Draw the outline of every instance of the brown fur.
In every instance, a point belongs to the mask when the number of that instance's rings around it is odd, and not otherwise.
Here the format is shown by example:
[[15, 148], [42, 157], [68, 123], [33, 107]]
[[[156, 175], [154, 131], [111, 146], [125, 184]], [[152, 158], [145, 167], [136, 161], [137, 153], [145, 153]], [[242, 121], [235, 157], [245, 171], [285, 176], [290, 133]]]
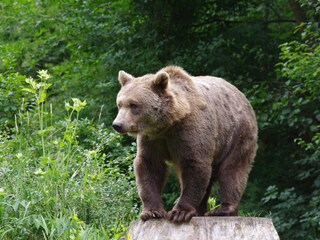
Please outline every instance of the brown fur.
[[[237, 215], [241, 197], [244, 190], [257, 148], [257, 126], [253, 110], [247, 99], [237, 88], [220, 78], [206, 76], [194, 77], [185, 72], [181, 67], [170, 66], [162, 69], [157, 74], [150, 74], [136, 78], [122, 71], [119, 72], [119, 80], [122, 86], [117, 97], [117, 104], [119, 108], [118, 117], [113, 121], [113, 126], [118, 132], [136, 136], [138, 149], [134, 164], [136, 178], [139, 194], [143, 204], [142, 219], [159, 218], [167, 217], [174, 222], [186, 222], [196, 215], [221, 216], [232, 216]], [[174, 165], [180, 180], [181, 190], [179, 200], [169, 213], [165, 211], [161, 196], [161, 191], [165, 183], [167, 168], [165, 161], [170, 161]], [[207, 213], [207, 203], [214, 181], [219, 182], [221, 198], [221, 207]]]

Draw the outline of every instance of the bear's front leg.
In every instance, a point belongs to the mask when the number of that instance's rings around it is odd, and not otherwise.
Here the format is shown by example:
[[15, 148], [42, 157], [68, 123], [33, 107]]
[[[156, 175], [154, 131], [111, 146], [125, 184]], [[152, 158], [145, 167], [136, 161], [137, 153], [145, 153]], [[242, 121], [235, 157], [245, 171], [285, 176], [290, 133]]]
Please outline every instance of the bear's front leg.
[[158, 218], [167, 218], [167, 212], [165, 211], [163, 202], [161, 198], [161, 191], [163, 187], [166, 177], [167, 166], [166, 166], [165, 162], [158, 159], [153, 159], [149, 156], [148, 158], [138, 155], [134, 162], [134, 167], [139, 196], [142, 201], [143, 207], [142, 213], [140, 214], [140, 218], [145, 221], [149, 219]]
[[190, 221], [192, 217], [197, 215], [197, 210], [200, 204], [206, 193], [206, 190], [209, 184], [211, 175], [211, 168], [207, 166], [203, 166], [203, 163], [190, 159], [183, 162], [183, 166], [180, 166], [180, 174], [181, 194], [177, 203], [169, 213], [168, 216], [169, 220], [177, 223], [186, 222]]

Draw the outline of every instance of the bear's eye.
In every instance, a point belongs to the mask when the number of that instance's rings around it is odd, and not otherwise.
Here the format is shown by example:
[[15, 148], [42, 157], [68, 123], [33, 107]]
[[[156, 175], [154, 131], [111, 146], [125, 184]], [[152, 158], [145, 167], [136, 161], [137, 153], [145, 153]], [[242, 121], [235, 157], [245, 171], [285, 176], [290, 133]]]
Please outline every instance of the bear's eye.
[[138, 105], [134, 103], [130, 103], [129, 105], [130, 109], [137, 109], [138, 107]]

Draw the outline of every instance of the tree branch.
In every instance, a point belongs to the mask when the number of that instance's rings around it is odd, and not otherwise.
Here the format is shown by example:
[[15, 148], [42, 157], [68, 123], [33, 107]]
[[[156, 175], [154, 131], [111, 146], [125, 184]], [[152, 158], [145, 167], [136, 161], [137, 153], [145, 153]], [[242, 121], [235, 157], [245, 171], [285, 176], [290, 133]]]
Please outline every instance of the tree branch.
[[244, 21], [219, 19], [211, 19], [211, 20], [197, 24], [194, 24], [193, 27], [198, 27], [211, 24], [213, 23], [217, 23], [234, 24], [239, 24], [243, 23], [252, 24], [259, 23], [264, 24], [281, 23], [295, 23], [298, 21], [291, 19], [276, 19], [264, 21], [263, 20], [259, 21]]

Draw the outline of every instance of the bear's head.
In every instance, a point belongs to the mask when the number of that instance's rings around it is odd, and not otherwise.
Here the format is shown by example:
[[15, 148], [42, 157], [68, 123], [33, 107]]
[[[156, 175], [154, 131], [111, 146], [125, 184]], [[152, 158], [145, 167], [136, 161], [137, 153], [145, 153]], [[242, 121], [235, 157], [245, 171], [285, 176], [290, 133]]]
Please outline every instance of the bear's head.
[[115, 130], [120, 133], [123, 134], [127, 133], [128, 135], [135, 136], [139, 134], [150, 136], [156, 136], [162, 133], [180, 119], [190, 112], [188, 103], [185, 98], [178, 100], [171, 86], [169, 73], [161, 71], [155, 74], [149, 74], [136, 78], [129, 74], [120, 70], [118, 78], [121, 85], [121, 88], [117, 96], [118, 114], [112, 125]]

